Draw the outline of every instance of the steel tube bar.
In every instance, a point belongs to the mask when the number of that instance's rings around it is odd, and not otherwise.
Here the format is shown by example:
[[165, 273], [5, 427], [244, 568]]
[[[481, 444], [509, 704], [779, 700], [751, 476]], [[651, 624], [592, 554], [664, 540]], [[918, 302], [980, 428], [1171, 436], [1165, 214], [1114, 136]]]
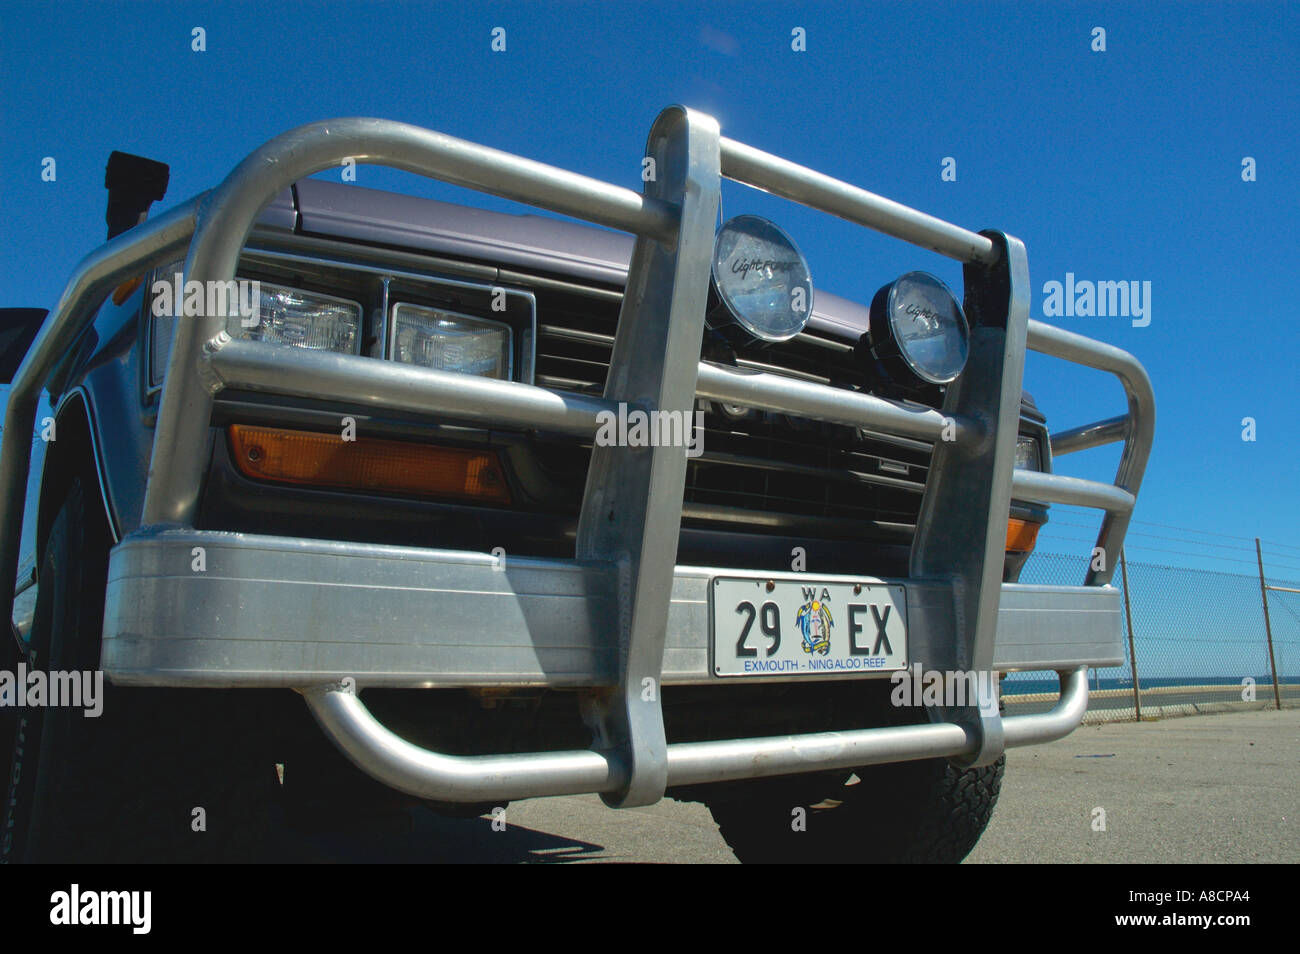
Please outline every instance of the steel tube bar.
[[393, 788], [426, 799], [469, 802], [615, 791], [626, 783], [627, 772], [616, 753], [599, 753], [588, 750], [496, 756], [450, 757], [418, 747], [392, 732], [375, 719], [356, 694], [336, 686], [304, 690], [307, 704], [324, 731], [359, 768]]
[[1007, 746], [1017, 746], [1046, 743], [1066, 737], [1080, 724], [1087, 710], [1088, 700], [1087, 667], [1080, 667], [1074, 670], [1057, 673], [1061, 684], [1061, 694], [1055, 706], [1048, 713], [1004, 718], [1003, 723], [1004, 741]]
[[[1030, 294], [1027, 255], [1022, 241], [1001, 233], [989, 232], [999, 251], [995, 265], [967, 264], [963, 267], [965, 312], [970, 325], [969, 351], [964, 372], [946, 391], [942, 412], [985, 423], [989, 439], [966, 444], [943, 440], [935, 444], [910, 555], [911, 577], [958, 580], [954, 593], [959, 624], [953, 642], [931, 644], [926, 658], [929, 665], [948, 671], [987, 671], [992, 667], [1005, 561], [1006, 526], [1012, 498], [1012, 477], [1023, 396], [1023, 373]], [[1000, 716], [989, 700], [967, 700], [963, 705], [930, 710], [931, 719], [977, 727], [980, 744], [967, 766], [992, 764], [1003, 752]]]
[[707, 362], [700, 362], [695, 393], [702, 398], [775, 412], [792, 414], [840, 424], [878, 429], [933, 441], [941, 440], [946, 427], [952, 424], [952, 436], [959, 442], [965, 443], [980, 436], [980, 430], [972, 421], [958, 417], [948, 418], [940, 411], [919, 407], [912, 409], [875, 396], [782, 377], [774, 374], [730, 368]]
[[4, 431], [13, 437], [0, 445], [0, 619], [12, 618], [25, 498], [31, 459], [31, 441], [40, 394], [52, 370], [91, 322], [103, 298], [117, 285], [171, 259], [186, 247], [195, 229], [196, 213], [201, 196], [194, 198], [115, 237], [83, 259], [72, 274], [57, 305], [45, 321], [13, 379], [9, 393]]
[[978, 748], [977, 732], [951, 722], [921, 725], [773, 737], [675, 744], [669, 746], [668, 756], [670, 784], [684, 785], [735, 780], [920, 759], [972, 755]]
[[[1114, 484], [1135, 498], [1139, 491], [1153, 443], [1156, 423], [1154, 394], [1148, 374], [1136, 358], [1121, 349], [1031, 319], [1028, 330], [1028, 347], [1033, 350], [1114, 374], [1120, 380], [1127, 397], [1129, 425]], [[1090, 561], [1085, 585], [1104, 585], [1110, 583], [1129, 524], [1131, 510], [1130, 506], [1121, 511], [1110, 511], [1103, 518], [1096, 545], [1104, 554], [1103, 562]]]
[[1057, 457], [1083, 450], [1125, 440], [1128, 432], [1129, 418], [1125, 415], [1119, 416], [1062, 431], [1051, 435], [1050, 439], [1052, 456]]
[[[624, 784], [625, 767], [609, 754], [586, 751], [467, 757], [447, 756], [422, 749], [398, 737], [376, 720], [353, 692], [339, 685], [305, 690], [307, 703], [324, 730], [360, 768], [395, 788], [423, 798], [453, 801], [477, 801], [614, 791]], [[980, 743], [972, 730], [950, 723], [668, 745], [668, 784], [676, 786], [861, 766], [889, 762], [970, 755]], [[1046, 743], [1066, 736], [1081, 722], [1088, 703], [1087, 668], [1060, 673], [1062, 691], [1057, 704], [1047, 713], [1003, 719], [1004, 744], [1014, 746]]]
[[964, 262], [991, 264], [999, 258], [996, 246], [990, 239], [914, 209], [760, 150], [723, 137], [720, 142], [723, 176], [783, 197]]
[[[599, 442], [592, 450], [578, 522], [575, 549], [577, 558], [616, 565], [619, 614], [609, 637], [619, 649], [620, 677], [612, 691], [589, 694], [581, 702], [583, 717], [604, 748], [617, 747], [629, 768], [626, 788], [603, 796], [611, 807], [645, 806], [661, 800], [667, 780], [666, 737], [658, 683], [661, 677], [687, 469], [683, 448], [669, 443], [637, 450]], [[631, 259], [603, 394], [607, 400], [644, 405], [689, 422], [696, 403], [696, 382], [709, 290], [709, 274], [720, 198], [718, 127], [715, 119], [682, 107], [668, 107], [650, 129], [644, 154], [655, 159], [658, 175], [644, 185], [647, 193], [680, 210], [675, 241], [669, 246], [638, 235]]]
[[617, 415], [617, 404], [595, 396], [555, 392], [525, 384], [501, 381], [330, 352], [274, 346], [252, 341], [232, 340], [206, 359], [222, 387], [305, 397], [326, 395], [370, 407], [426, 414], [497, 427], [533, 428], [593, 439], [598, 426], [597, 416], [604, 410]]
[[1113, 485], [1059, 475], [1019, 470], [1013, 474], [1013, 495], [1018, 500], [1065, 504], [1102, 509], [1115, 514], [1129, 514], [1135, 503], [1134, 495]]

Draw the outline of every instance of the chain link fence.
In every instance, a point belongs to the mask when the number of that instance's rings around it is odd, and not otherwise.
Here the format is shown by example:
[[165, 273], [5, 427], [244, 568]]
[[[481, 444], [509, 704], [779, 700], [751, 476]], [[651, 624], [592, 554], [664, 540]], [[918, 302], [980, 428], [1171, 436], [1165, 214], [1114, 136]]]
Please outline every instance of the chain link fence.
[[[1124, 622], [1125, 662], [1119, 666], [1090, 671], [1091, 691], [1085, 723], [1146, 719], [1205, 712], [1300, 705], [1300, 591], [1300, 584], [1267, 577], [1268, 627], [1260, 576], [1127, 561], [1129, 621]], [[1010, 673], [1001, 684], [1009, 715], [1046, 711], [1057, 699], [1058, 683], [1054, 673]], [[1035, 552], [1024, 567], [1021, 583], [1080, 585], [1088, 568], [1086, 557]], [[1124, 592], [1124, 574], [1117, 567], [1112, 584]], [[1271, 626], [1274, 657], [1270, 662], [1268, 632]], [[1273, 675], [1275, 662], [1277, 675], [1276, 698]]]

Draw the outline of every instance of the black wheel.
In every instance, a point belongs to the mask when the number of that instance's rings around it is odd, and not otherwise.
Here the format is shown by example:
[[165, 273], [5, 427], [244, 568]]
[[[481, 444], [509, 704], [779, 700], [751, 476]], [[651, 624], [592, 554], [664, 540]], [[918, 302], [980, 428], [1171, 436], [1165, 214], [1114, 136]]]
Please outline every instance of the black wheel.
[[[252, 860], [261, 857], [268, 840], [271, 801], [277, 788], [274, 765], [263, 743], [267, 726], [256, 726], [258, 694], [207, 690], [127, 689], [110, 686], [99, 676], [98, 717], [88, 717], [84, 706], [21, 707], [6, 739], [10, 768], [0, 836], [0, 861], [76, 861]], [[75, 478], [52, 527], [38, 577], [38, 594], [27, 671], [93, 674], [98, 672], [109, 541], [97, 498], [86, 493], [86, 483]]]
[[864, 767], [851, 772], [789, 777], [738, 784], [709, 798], [707, 803], [722, 834], [740, 862], [753, 863], [957, 863], [975, 846], [991, 817], [999, 792], [1006, 759], [1000, 757], [993, 765], [960, 771], [943, 759]]

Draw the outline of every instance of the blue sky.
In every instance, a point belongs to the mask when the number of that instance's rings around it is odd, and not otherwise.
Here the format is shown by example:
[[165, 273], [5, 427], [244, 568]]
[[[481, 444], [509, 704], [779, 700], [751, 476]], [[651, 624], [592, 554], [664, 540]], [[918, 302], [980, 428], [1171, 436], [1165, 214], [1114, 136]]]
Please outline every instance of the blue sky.
[[[104, 238], [103, 164], [112, 148], [159, 158], [173, 167], [167, 205], [214, 185], [243, 155], [280, 131], [308, 121], [355, 114], [402, 119], [637, 188], [644, 137], [659, 108], [680, 102], [717, 115], [726, 134], [969, 227], [1004, 229], [1027, 242], [1033, 290], [1032, 317], [1043, 318], [1043, 283], [1077, 279], [1151, 282], [1151, 323], [1138, 329], [1125, 317], [1051, 318], [1051, 322], [1133, 351], [1152, 373], [1159, 409], [1157, 439], [1129, 551], [1133, 559], [1252, 572], [1254, 535], [1291, 548], [1265, 546], [1275, 576], [1300, 579], [1299, 329], [1294, 284], [1300, 190], [1300, 15], [1297, 4], [810, 4], [77, 3], [6, 3], [0, 15], [0, 188], [7, 304], [51, 306], [75, 262]], [[864, 300], [903, 271], [924, 268], [959, 286], [958, 264], [740, 186], [724, 192], [724, 214], [755, 212], [779, 221], [803, 248], [819, 287]], [[1031, 357], [1026, 380], [1055, 429], [1121, 413], [1120, 387], [1104, 376]], [[371, 167], [361, 167], [357, 184], [509, 208], [511, 204]], [[1061, 509], [1041, 545], [1055, 552], [1087, 551], [1093, 517]], [[1099, 479], [1113, 476], [1117, 449], [1062, 458], [1059, 471]], [[506, 28], [506, 52], [491, 52], [491, 29]], [[56, 158], [57, 181], [41, 182], [41, 160]], [[941, 182], [941, 159], [957, 161], [957, 181]], [[206, 52], [191, 50], [192, 28], [206, 30]], [[806, 52], [790, 49], [794, 27], [806, 30]], [[1242, 441], [1244, 417], [1256, 419], [1257, 441]], [[1242, 160], [1255, 158], [1257, 181], [1242, 181]], [[1106, 51], [1091, 50], [1095, 27], [1106, 30]]]

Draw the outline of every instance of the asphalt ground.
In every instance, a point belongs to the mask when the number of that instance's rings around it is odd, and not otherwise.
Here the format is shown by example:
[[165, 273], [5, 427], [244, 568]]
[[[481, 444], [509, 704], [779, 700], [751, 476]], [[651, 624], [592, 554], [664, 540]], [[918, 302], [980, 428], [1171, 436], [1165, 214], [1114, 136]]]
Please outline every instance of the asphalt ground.
[[[1055, 744], [1010, 750], [1001, 798], [991, 823], [967, 862], [1245, 863], [1300, 862], [1300, 709], [1228, 713], [1148, 722], [1084, 726]], [[1096, 808], [1104, 809], [1105, 830], [1093, 830]]]
[[[1129, 722], [1084, 726], [1059, 743], [1009, 750], [1001, 797], [989, 827], [967, 863], [1097, 862], [1106, 863], [1296, 863], [1300, 856], [1300, 709], [1235, 712], [1139, 723]], [[313, 837], [305, 847], [306, 860], [343, 862], [620, 863], [736, 863], [706, 808], [699, 804], [665, 800], [651, 807], [612, 811], [594, 795], [530, 800], [508, 805], [503, 816], [450, 820], [420, 808], [389, 826]]]

